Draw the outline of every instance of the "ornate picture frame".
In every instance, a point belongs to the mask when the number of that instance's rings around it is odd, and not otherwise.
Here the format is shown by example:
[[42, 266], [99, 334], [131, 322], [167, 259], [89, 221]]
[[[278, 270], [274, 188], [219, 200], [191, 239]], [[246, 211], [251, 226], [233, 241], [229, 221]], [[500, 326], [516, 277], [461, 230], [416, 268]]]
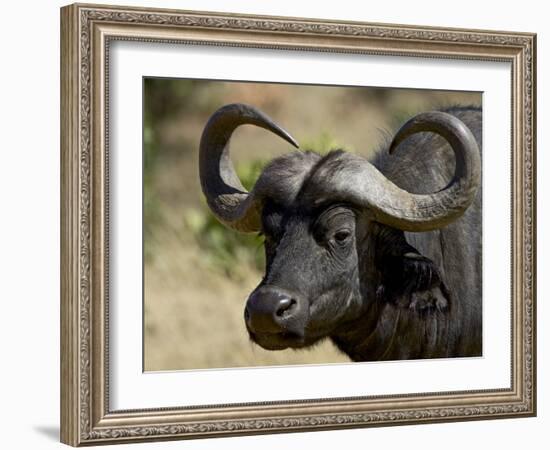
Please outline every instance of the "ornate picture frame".
[[[536, 210], [536, 112], [535, 107], [536, 69], [536, 34], [437, 28], [260, 16], [75, 4], [61, 8], [61, 437], [61, 441], [73, 446], [157, 440], [320, 430], [344, 428], [532, 416], [536, 415]], [[109, 69], [110, 45], [116, 41], [130, 41], [246, 48], [457, 60], [469, 62], [484, 61], [507, 62], [511, 68], [511, 118], [511, 140], [511, 327], [510, 384], [509, 388], [370, 396], [209, 405], [148, 408], [133, 410], [113, 410], [110, 406], [109, 375], [109, 178]]]

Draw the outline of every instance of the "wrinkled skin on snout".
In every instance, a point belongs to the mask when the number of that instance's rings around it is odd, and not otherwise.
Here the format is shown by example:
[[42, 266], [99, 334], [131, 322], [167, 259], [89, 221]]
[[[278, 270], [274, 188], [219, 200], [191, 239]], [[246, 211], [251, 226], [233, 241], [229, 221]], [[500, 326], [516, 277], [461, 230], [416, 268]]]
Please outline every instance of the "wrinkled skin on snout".
[[245, 309], [245, 321], [248, 332], [252, 340], [264, 348], [271, 350], [309, 346], [320, 339], [337, 332], [338, 328], [361, 315], [364, 305], [360, 295], [360, 285], [358, 267], [357, 239], [362, 240], [364, 236], [358, 236], [356, 224], [359, 212], [349, 205], [337, 204], [309, 211], [286, 210], [274, 204], [266, 204], [262, 216], [262, 232], [265, 238], [266, 273], [262, 281], [249, 297]]

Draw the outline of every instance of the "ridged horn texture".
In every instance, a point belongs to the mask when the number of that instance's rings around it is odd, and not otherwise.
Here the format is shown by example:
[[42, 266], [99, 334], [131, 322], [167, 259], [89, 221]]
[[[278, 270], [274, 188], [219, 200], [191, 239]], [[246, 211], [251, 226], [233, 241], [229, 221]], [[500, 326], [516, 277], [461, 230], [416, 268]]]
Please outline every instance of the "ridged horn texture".
[[443, 190], [430, 194], [414, 194], [400, 188], [387, 178], [369, 162], [359, 156], [343, 153], [332, 161], [328, 160], [314, 175], [312, 180], [307, 181], [309, 185], [308, 191], [313, 194], [317, 203], [328, 201], [345, 201], [370, 210], [375, 220], [401, 230], [416, 232], [433, 230], [446, 226], [461, 216], [474, 199], [481, 180], [481, 164], [479, 148], [471, 131], [460, 119], [443, 112], [429, 112], [419, 114], [407, 122], [396, 134], [389, 148], [390, 153], [402, 142], [410, 136], [420, 132], [433, 132], [443, 137], [453, 149], [456, 161], [454, 178]]
[[266, 115], [252, 106], [241, 104], [229, 104], [216, 111], [210, 118], [206, 125], [201, 138], [199, 160], [199, 171], [202, 190], [213, 213], [222, 222], [233, 229], [243, 232], [252, 232], [261, 230], [260, 209], [261, 199], [255, 194], [254, 189], [249, 193], [242, 185], [236, 173], [230, 158], [230, 140], [235, 129], [241, 125], [248, 124], [254, 125], [270, 131], [279, 136], [297, 148], [297, 143], [291, 135], [276, 124]]

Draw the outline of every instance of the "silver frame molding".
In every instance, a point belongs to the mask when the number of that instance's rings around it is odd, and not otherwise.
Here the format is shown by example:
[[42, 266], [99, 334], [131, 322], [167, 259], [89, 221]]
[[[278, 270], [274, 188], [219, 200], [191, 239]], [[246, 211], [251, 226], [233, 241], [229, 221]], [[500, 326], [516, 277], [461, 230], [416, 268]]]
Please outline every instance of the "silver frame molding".
[[[436, 422], [530, 416], [536, 415], [536, 346], [535, 323], [536, 200], [535, 133], [536, 34], [288, 18], [77, 4], [61, 8], [61, 387], [61, 441], [74, 446], [153, 440], [191, 438]], [[128, 40], [313, 51], [510, 62], [512, 69], [512, 186], [512, 352], [511, 359], [512, 383], [509, 389], [311, 400], [146, 410], [114, 411], [109, 409], [108, 386], [108, 206], [108, 71], [109, 43], [114, 40]]]

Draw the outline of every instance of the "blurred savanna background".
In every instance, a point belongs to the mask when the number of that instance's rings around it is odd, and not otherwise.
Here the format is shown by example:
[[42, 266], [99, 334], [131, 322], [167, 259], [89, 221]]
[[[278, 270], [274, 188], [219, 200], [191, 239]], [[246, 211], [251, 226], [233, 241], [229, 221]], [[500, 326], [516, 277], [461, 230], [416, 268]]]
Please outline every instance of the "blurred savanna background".
[[[369, 157], [409, 118], [419, 112], [459, 105], [481, 105], [481, 93], [361, 87], [339, 87], [180, 79], [144, 78], [144, 129], [143, 217], [144, 237], [144, 369], [148, 371], [348, 362], [348, 357], [340, 352], [327, 340], [308, 350], [265, 351], [248, 340], [243, 318], [244, 305], [248, 295], [262, 278], [264, 257], [261, 238], [255, 235], [243, 235], [222, 227], [211, 214], [201, 192], [198, 174], [198, 150], [201, 133], [210, 115], [221, 106], [235, 102], [248, 103], [261, 109], [296, 138], [302, 148], [324, 153], [339, 148]], [[237, 130], [232, 141], [232, 159], [245, 187], [250, 188], [267, 162], [273, 157], [293, 150], [288, 144], [268, 131], [244, 125]]]

